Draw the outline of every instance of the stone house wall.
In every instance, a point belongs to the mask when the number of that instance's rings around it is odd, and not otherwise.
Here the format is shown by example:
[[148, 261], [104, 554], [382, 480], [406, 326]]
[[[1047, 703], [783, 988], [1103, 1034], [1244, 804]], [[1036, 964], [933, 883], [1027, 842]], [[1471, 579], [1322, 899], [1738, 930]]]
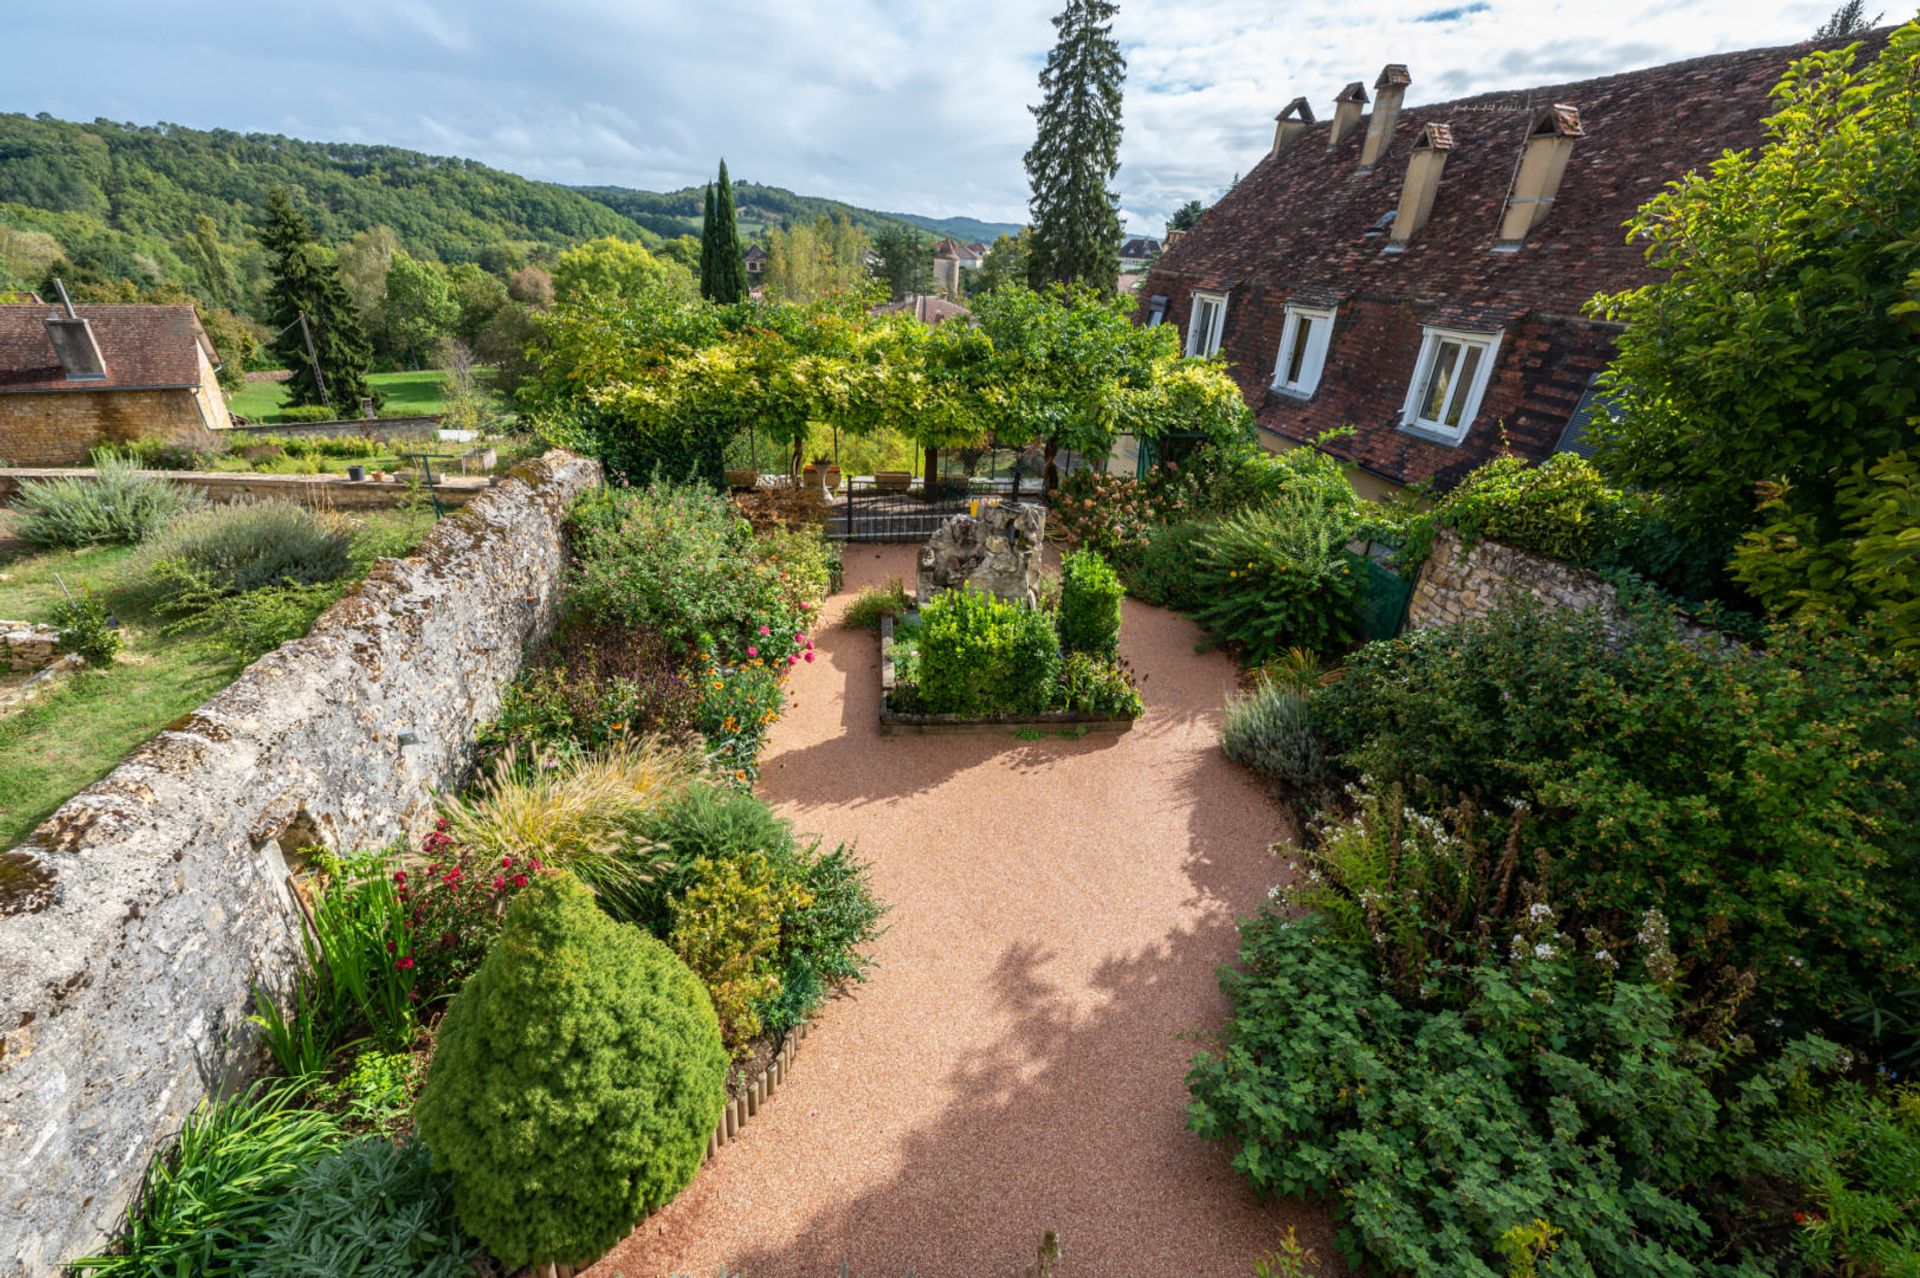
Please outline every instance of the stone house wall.
[[[204, 387], [197, 389], [23, 392], [0, 395], [0, 463], [14, 467], [85, 466], [93, 449], [147, 438], [205, 447], [212, 442], [205, 402], [209, 392]], [[221, 398], [217, 425], [228, 425]], [[220, 395], [216, 383], [210, 395]]]
[[1519, 589], [1546, 604], [1583, 611], [1597, 607], [1611, 614], [1618, 602], [1615, 588], [1587, 570], [1495, 542], [1481, 541], [1462, 553], [1460, 537], [1451, 529], [1443, 529], [1436, 537], [1414, 587], [1408, 609], [1407, 628], [1414, 629], [1454, 624], [1486, 615], [1506, 590]]
[[18, 849], [0, 853], [0, 1276], [35, 1278], [100, 1245], [116, 1227], [151, 1158], [204, 1096], [249, 1075], [263, 1059], [247, 1023], [253, 982], [284, 992], [303, 961], [290, 875], [304, 847], [366, 848], [420, 835], [433, 818], [433, 792], [457, 783], [471, 762], [474, 723], [492, 716], [528, 645], [553, 621], [561, 587], [565, 514], [571, 498], [599, 480], [598, 464], [558, 451], [525, 466], [436, 526], [413, 557], [381, 562], [361, 585], [321, 617], [310, 634], [259, 660], [224, 691], [135, 751], [107, 777], [66, 803]]

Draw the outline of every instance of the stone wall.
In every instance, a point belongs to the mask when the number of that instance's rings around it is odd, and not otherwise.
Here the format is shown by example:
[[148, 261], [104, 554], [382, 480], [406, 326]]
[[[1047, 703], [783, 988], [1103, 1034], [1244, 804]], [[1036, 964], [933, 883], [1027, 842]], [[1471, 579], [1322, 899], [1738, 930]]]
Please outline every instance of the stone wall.
[[1493, 542], [1480, 541], [1462, 554], [1460, 538], [1452, 529], [1443, 529], [1436, 537], [1414, 587], [1408, 609], [1407, 628], [1412, 629], [1448, 625], [1486, 615], [1506, 590], [1518, 589], [1547, 604], [1580, 610], [1598, 607], [1612, 613], [1618, 600], [1615, 589], [1592, 573], [1546, 557]]
[[63, 391], [0, 395], [0, 463], [12, 466], [69, 466], [86, 464], [93, 449], [146, 438], [207, 448], [214, 438], [194, 389]]
[[553, 619], [562, 579], [564, 514], [572, 497], [598, 480], [597, 463], [550, 452], [440, 523], [412, 558], [383, 562], [304, 637], [259, 660], [223, 692], [134, 752], [111, 774], [64, 805], [18, 849], [0, 854], [0, 1276], [38, 1276], [99, 1245], [114, 1230], [150, 1159], [206, 1093], [245, 1076], [260, 1060], [246, 1021], [252, 980], [282, 990], [302, 959], [288, 874], [301, 847], [368, 847], [418, 835], [433, 817], [432, 792], [456, 783], [470, 763], [474, 722], [491, 717], [529, 642]]
[[19, 673], [36, 671], [52, 663], [56, 659], [59, 634], [57, 627], [22, 621], [0, 620], [0, 671]]

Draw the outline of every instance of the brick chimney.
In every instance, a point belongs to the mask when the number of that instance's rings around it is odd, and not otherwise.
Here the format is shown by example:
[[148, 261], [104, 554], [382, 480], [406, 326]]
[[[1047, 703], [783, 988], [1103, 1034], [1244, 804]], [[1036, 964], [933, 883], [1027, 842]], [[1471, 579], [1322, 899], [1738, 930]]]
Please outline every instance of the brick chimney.
[[1405, 64], [1387, 64], [1375, 82], [1376, 96], [1360, 158], [1360, 171], [1370, 171], [1391, 149], [1398, 114], [1411, 77]]
[[1401, 251], [1424, 225], [1430, 215], [1446, 160], [1454, 144], [1451, 126], [1431, 121], [1423, 127], [1413, 143], [1400, 200], [1390, 234], [1389, 252]]
[[1497, 239], [1496, 251], [1517, 251], [1528, 235], [1545, 221], [1549, 215], [1575, 141], [1585, 135], [1577, 108], [1571, 104], [1555, 104], [1537, 117], [1525, 143], [1520, 163], [1516, 170]]
[[88, 320], [77, 316], [61, 280], [55, 282], [65, 314], [47, 315], [45, 322], [49, 340], [68, 381], [96, 381], [105, 379], [107, 372], [105, 362]]
[[1328, 148], [1333, 150], [1361, 121], [1364, 108], [1368, 101], [1367, 93], [1361, 83], [1356, 81], [1349, 84], [1334, 100], [1334, 112]]
[[1305, 96], [1295, 97], [1276, 117], [1276, 127], [1273, 145], [1270, 155], [1277, 155], [1315, 124], [1315, 118]]

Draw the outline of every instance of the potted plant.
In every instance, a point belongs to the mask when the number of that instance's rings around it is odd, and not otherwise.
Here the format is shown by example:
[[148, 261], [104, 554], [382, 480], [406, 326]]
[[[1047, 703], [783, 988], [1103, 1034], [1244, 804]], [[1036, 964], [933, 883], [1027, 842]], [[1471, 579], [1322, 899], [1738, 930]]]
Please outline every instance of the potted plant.
[[364, 466], [359, 464], [350, 464], [347, 469], [347, 476], [350, 481], [356, 482], [363, 481], [366, 477], [366, 471]]
[[803, 474], [804, 481], [807, 487], [819, 489], [829, 495], [837, 491], [840, 485], [841, 473], [837, 463], [825, 455], [821, 455], [805, 466]]

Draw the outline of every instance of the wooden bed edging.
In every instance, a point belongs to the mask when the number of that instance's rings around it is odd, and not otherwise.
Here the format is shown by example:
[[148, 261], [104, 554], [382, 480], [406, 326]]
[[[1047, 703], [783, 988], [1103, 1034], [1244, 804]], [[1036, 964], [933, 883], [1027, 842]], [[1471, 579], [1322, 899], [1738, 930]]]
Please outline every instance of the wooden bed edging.
[[878, 727], [882, 736], [921, 735], [963, 735], [1000, 733], [1019, 728], [1066, 729], [1081, 733], [1099, 732], [1120, 734], [1129, 731], [1136, 721], [1130, 718], [1114, 719], [1078, 711], [1052, 711], [1029, 715], [1000, 715], [973, 717], [951, 714], [919, 714], [896, 712], [887, 707], [895, 685], [895, 670], [892, 653], [894, 618], [884, 615], [881, 619], [881, 695]]

